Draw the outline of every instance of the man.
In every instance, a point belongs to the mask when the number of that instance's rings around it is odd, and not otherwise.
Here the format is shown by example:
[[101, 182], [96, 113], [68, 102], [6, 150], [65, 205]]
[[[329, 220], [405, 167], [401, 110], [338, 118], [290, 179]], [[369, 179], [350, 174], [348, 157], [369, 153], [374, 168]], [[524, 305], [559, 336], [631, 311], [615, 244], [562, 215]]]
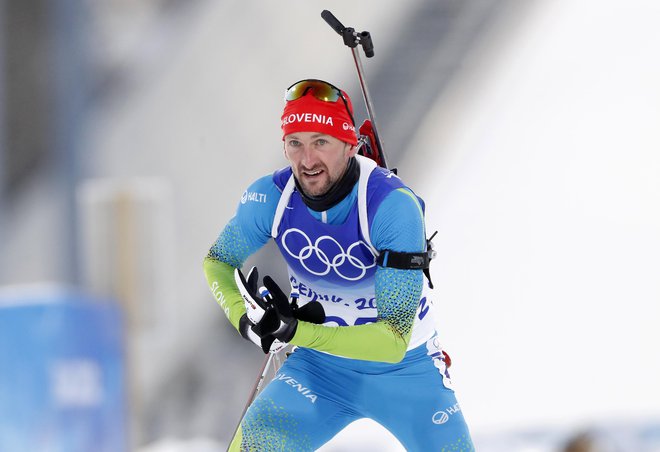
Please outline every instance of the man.
[[[357, 139], [351, 101], [345, 92], [321, 80], [303, 80], [292, 85], [286, 92], [286, 103], [282, 117], [284, 154], [290, 166], [257, 180], [244, 193], [236, 213], [218, 237], [204, 262], [205, 275], [213, 293], [234, 327], [265, 351], [276, 351], [286, 344], [297, 346], [274, 378], [249, 408], [229, 450], [316, 450], [347, 425], [360, 418], [371, 418], [392, 432], [408, 450], [475, 450], [459, 405], [456, 400], [447, 371], [449, 360], [438, 344], [429, 292], [419, 261], [428, 254], [422, 202], [394, 173], [357, 154]], [[262, 280], [266, 288], [259, 293], [256, 268], [245, 277], [240, 269], [247, 258], [273, 237], [288, 265], [292, 299], [268, 275]]]

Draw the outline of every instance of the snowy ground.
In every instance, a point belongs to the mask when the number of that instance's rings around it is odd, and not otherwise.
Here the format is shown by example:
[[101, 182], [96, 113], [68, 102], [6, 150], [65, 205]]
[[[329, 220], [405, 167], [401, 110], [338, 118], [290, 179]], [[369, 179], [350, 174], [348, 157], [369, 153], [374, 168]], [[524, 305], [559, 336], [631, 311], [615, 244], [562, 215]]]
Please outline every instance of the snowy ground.
[[[653, 423], [623, 423], [618, 422], [596, 425], [582, 431], [555, 430], [546, 428], [532, 429], [475, 436], [476, 449], [480, 452], [559, 452], [571, 440], [580, 437], [589, 442], [594, 452], [660, 452], [660, 420]], [[353, 423], [328, 444], [321, 448], [318, 452], [347, 452], [364, 451], [397, 452], [405, 450], [387, 431], [371, 421], [364, 420]], [[207, 438], [197, 438], [192, 440], [165, 439], [139, 450], [139, 452], [225, 452], [227, 445]]]

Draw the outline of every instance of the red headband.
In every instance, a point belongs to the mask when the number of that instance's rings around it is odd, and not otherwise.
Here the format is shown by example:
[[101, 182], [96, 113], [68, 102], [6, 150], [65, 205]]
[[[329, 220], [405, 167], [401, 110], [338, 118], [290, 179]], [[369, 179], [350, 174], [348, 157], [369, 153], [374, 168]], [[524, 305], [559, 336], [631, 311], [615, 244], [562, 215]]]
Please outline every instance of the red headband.
[[[300, 98], [292, 101], [287, 101], [281, 118], [282, 122], [283, 137], [296, 132], [315, 132], [327, 134], [352, 145], [357, 145], [357, 137], [355, 129], [344, 102], [340, 99], [334, 102], [328, 102], [317, 99], [309, 93]], [[346, 93], [342, 92], [352, 113], [352, 104]]]

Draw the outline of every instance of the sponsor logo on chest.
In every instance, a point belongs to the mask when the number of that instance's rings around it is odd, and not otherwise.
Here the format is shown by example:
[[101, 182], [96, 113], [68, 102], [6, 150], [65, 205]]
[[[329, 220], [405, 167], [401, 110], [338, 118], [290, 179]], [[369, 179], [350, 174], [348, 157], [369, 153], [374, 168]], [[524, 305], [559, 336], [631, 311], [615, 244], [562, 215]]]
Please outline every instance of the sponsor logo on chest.
[[247, 202], [251, 202], [266, 203], [267, 199], [267, 195], [265, 193], [251, 192], [245, 191], [241, 197], [241, 203], [244, 204]]

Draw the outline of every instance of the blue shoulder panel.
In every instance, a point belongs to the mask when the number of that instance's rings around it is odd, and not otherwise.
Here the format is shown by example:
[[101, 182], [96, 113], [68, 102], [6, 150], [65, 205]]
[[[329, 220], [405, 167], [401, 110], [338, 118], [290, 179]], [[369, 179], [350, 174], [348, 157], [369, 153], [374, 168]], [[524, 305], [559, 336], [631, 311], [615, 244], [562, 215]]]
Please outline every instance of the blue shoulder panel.
[[368, 190], [368, 215], [370, 223], [371, 242], [377, 250], [387, 249], [402, 252], [420, 252], [425, 250], [424, 203], [395, 175], [385, 168], [377, 168], [370, 179]]
[[386, 168], [376, 167], [371, 174], [367, 186], [367, 210], [369, 221], [371, 226], [376, 210], [378, 210], [381, 203], [392, 191], [405, 186], [399, 177], [394, 173]]
[[273, 175], [267, 175], [252, 183], [242, 195], [235, 214], [225, 227], [210, 250], [209, 256], [236, 267], [240, 268], [248, 257], [257, 251], [269, 240], [275, 211], [282, 192], [276, 184]]

